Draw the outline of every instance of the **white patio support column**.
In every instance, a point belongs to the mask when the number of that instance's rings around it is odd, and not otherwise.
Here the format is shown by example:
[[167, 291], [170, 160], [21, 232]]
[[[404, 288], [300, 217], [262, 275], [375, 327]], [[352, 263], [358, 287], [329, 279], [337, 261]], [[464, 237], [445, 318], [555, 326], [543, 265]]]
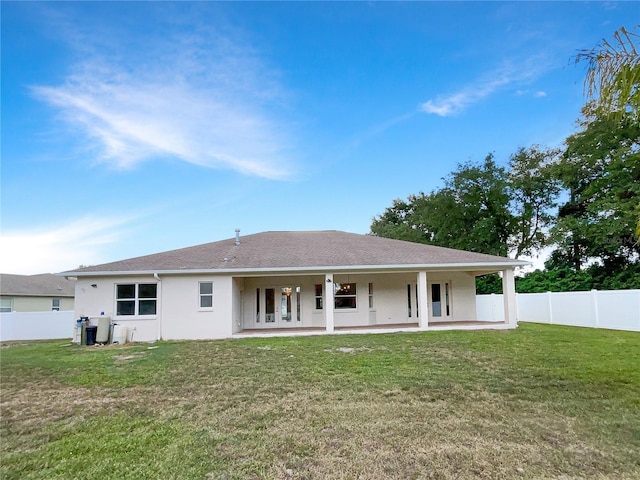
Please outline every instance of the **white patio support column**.
[[426, 271], [419, 271], [417, 277], [418, 295], [417, 302], [418, 300], [419, 326], [420, 329], [428, 329], [429, 305], [428, 307], [427, 280], [427, 275]]
[[162, 295], [162, 281], [157, 273], [154, 273], [153, 276], [157, 280], [156, 303], [156, 311], [157, 333], [157, 340], [162, 340], [162, 331], [163, 333], [162, 324], [163, 320], [162, 311], [163, 296]]
[[333, 274], [325, 274], [325, 286], [324, 305], [325, 319], [326, 331], [330, 333], [334, 332], [334, 293]]
[[504, 308], [504, 321], [512, 327], [517, 327], [517, 312], [515, 286], [514, 270], [510, 268], [502, 271], [502, 285]]

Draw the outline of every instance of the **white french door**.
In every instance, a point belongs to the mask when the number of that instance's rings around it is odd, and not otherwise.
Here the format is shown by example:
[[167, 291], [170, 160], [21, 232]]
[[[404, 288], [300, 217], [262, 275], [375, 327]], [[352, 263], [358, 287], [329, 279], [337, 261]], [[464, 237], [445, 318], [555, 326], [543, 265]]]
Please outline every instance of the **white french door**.
[[451, 320], [451, 282], [441, 282], [439, 283], [432, 283], [430, 290], [430, 299], [431, 321], [440, 321], [445, 322]]
[[[269, 287], [262, 289], [258, 288], [256, 291], [256, 307], [255, 326], [259, 328], [280, 328], [293, 327], [300, 324], [301, 318], [301, 288], [297, 286], [284, 285], [286, 286]], [[260, 308], [264, 304], [264, 312]]]

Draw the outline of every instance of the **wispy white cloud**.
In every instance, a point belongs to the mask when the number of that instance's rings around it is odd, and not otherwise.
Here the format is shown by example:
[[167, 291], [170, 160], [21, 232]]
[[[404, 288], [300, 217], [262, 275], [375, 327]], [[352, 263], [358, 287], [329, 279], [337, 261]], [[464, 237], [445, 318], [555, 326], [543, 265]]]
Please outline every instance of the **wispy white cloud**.
[[[542, 57], [536, 56], [521, 62], [508, 62], [499, 68], [486, 74], [472, 83], [464, 86], [456, 92], [444, 95], [439, 95], [434, 99], [429, 99], [420, 106], [420, 110], [426, 113], [438, 115], [444, 117], [455, 115], [460, 113], [472, 105], [501, 90], [533, 81], [544, 72], [546, 65]], [[522, 94], [523, 90], [518, 90], [515, 94]]]
[[16, 230], [3, 230], [0, 240], [0, 265], [2, 265], [2, 273], [23, 274], [53, 273], [76, 268], [80, 265], [96, 264], [105, 262], [104, 253], [106, 247], [121, 239], [129, 228], [134, 217], [101, 217], [87, 216], [50, 227]]
[[203, 29], [198, 29], [198, 34], [171, 34], [161, 41], [150, 40], [136, 49], [121, 48], [115, 56], [97, 45], [92, 48], [81, 46], [83, 60], [77, 63], [61, 85], [39, 85], [32, 88], [34, 94], [59, 110], [70, 125], [84, 133], [91, 141], [98, 159], [119, 168], [132, 168], [144, 161], [156, 158], [172, 158], [205, 167], [231, 169], [246, 174], [270, 178], [282, 178], [291, 162], [289, 125], [278, 113], [284, 95], [275, 72], [266, 65], [251, 48]]
[[547, 96], [547, 92], [540, 90], [534, 91], [532, 92], [531, 90], [527, 89], [521, 90], [519, 89], [514, 92], [515, 97], [516, 96], [532, 96], [535, 98], [543, 98]]
[[385, 132], [395, 126], [410, 119], [418, 113], [414, 111], [412, 111], [407, 113], [399, 115], [376, 125], [370, 128], [365, 132], [360, 134], [353, 139], [351, 143], [352, 146], [356, 147], [365, 141], [375, 137]]

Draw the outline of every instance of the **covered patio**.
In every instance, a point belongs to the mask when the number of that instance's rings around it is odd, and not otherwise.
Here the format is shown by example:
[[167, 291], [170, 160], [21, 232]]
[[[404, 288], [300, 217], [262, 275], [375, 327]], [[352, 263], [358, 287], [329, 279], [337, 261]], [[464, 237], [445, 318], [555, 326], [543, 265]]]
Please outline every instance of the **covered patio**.
[[475, 277], [490, 272], [483, 270], [470, 271], [465, 268], [403, 271], [397, 267], [390, 271], [378, 267], [374, 269], [331, 273], [319, 271], [303, 272], [293, 276], [280, 275], [248, 276], [234, 279], [240, 306], [234, 337], [300, 335], [313, 335], [337, 333], [367, 333], [458, 329], [465, 330], [514, 328], [516, 324], [514, 277], [512, 267], [500, 270], [503, 280], [505, 320], [498, 322], [477, 321], [475, 295]]

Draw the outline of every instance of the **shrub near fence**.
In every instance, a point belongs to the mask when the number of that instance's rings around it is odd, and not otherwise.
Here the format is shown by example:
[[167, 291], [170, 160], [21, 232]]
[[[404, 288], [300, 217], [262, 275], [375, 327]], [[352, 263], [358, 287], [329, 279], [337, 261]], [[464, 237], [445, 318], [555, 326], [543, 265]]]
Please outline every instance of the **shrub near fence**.
[[75, 324], [74, 317], [74, 311], [49, 311], [45, 312], [12, 312], [0, 313], [0, 341], [30, 340], [34, 340], [72, 338]]
[[[582, 292], [521, 293], [516, 295], [516, 300], [518, 321], [556, 324], [574, 326], [640, 331], [640, 290], [623, 290], [601, 291], [593, 290]], [[478, 295], [476, 299], [478, 320], [485, 321], [502, 321], [504, 316], [502, 295]]]

